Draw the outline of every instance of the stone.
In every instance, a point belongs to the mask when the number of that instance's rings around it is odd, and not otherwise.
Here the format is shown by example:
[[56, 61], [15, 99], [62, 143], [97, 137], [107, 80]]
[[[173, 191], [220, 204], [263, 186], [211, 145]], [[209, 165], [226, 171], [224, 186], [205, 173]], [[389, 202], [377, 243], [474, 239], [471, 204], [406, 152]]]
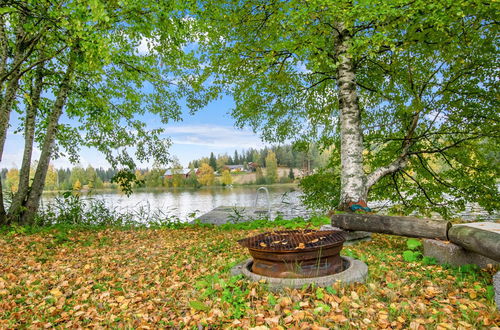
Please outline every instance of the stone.
[[469, 222], [471, 223], [467, 223], [457, 224], [453, 226], [464, 226], [471, 227], [488, 231], [500, 233], [500, 223], [492, 222]]
[[444, 241], [429, 239], [423, 239], [424, 256], [436, 258], [440, 264], [448, 264], [454, 266], [462, 266], [468, 264], [474, 264], [482, 268], [486, 268], [489, 265], [498, 265], [499, 263], [489, 258], [467, 250], [459, 246], [448, 241]]
[[500, 271], [493, 276], [493, 284], [495, 295], [495, 300], [497, 307], [497, 308], [500, 312]]
[[[348, 246], [371, 240], [371, 234], [370, 232], [360, 231], [344, 231], [346, 235], [346, 241], [344, 242], [344, 246]], [[320, 228], [321, 231], [334, 230], [342, 230], [341, 228], [330, 225], [322, 225]]]
[[250, 281], [259, 282], [263, 281], [268, 284], [269, 289], [273, 291], [278, 291], [284, 288], [301, 288], [308, 285], [314, 285], [322, 287], [327, 287], [339, 281], [343, 286], [352, 283], [364, 283], [368, 274], [368, 267], [364, 262], [344, 255], [342, 258], [344, 262], [348, 263], [348, 267], [344, 271], [332, 275], [307, 278], [276, 278], [258, 275], [251, 272], [252, 259], [249, 259], [237, 265], [231, 269], [231, 275], [235, 276], [241, 274]]

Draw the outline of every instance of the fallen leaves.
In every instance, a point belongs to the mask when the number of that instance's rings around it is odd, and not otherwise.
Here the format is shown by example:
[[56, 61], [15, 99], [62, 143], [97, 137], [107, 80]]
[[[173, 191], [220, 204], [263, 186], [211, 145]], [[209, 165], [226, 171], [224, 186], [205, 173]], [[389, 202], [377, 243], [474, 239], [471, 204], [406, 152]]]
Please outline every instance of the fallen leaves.
[[304, 249], [305, 248], [305, 244], [301, 242], [294, 248], [297, 249]]
[[54, 288], [56, 289], [53, 289], [49, 291], [51, 295], [55, 297], [55, 298], [59, 298], [63, 294], [58, 288]]
[[[369, 282], [365, 284], [289, 290], [270, 294], [265, 283], [251, 283], [241, 280], [229, 281], [228, 267], [248, 257], [248, 252], [234, 242], [250, 233], [242, 231], [223, 231], [207, 228], [188, 228], [180, 230], [155, 230], [123, 231], [110, 229], [98, 232], [75, 232], [68, 236], [71, 244], [52, 245], [53, 238], [43, 234], [17, 237], [15, 243], [7, 237], [0, 236], [3, 249], [0, 255], [0, 328], [98, 327], [152, 329], [157, 328], [225, 328], [229, 327], [267, 329], [295, 328], [322, 329], [339, 327], [350, 328], [403, 328], [422, 329], [477, 328], [498, 326], [500, 318], [492, 299], [487, 297], [487, 286], [491, 284], [491, 275], [495, 269], [458, 274], [454, 269], [423, 265], [419, 262], [408, 264], [402, 261], [401, 253], [406, 248], [404, 240], [374, 234], [373, 241], [344, 249], [367, 259], [370, 273]], [[271, 244], [284, 244], [284, 238]]]

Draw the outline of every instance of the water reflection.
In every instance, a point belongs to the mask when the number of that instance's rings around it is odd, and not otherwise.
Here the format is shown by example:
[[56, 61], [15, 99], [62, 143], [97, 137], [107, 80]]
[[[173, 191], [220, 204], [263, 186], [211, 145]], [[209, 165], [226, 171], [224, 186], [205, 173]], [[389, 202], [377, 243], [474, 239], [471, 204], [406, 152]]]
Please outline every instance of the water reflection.
[[[82, 200], [91, 198], [102, 200], [108, 207], [113, 208], [122, 213], [134, 213], [145, 208], [152, 211], [158, 209], [168, 216], [178, 217], [185, 221], [190, 220], [194, 214], [199, 215], [210, 211], [219, 206], [254, 206], [257, 187], [242, 186], [230, 188], [216, 187], [212, 188], [192, 189], [148, 190], [141, 190], [134, 192], [130, 197], [115, 191], [100, 192], [88, 195], [82, 195]], [[288, 218], [299, 216], [306, 216], [310, 214], [300, 202], [300, 193], [293, 185], [268, 187], [271, 206], [273, 217], [279, 212]], [[46, 195], [43, 202], [48, 204], [54, 196]], [[261, 200], [258, 205], [263, 205]]]
[[[184, 221], [192, 220], [193, 215], [201, 215], [219, 206], [253, 206], [255, 201], [257, 186], [238, 186], [231, 188], [216, 187], [197, 189], [142, 190], [134, 192], [130, 197], [116, 191], [106, 191], [82, 196], [83, 199], [92, 198], [102, 200], [105, 205], [122, 213], [136, 213], [140, 210], [160, 211], [164, 214], [171, 217], [177, 217]], [[312, 214], [301, 202], [300, 197], [301, 193], [294, 185], [277, 185], [268, 187], [271, 207], [271, 216], [274, 217], [280, 214], [287, 219], [299, 216], [308, 217]], [[468, 205], [465, 212], [460, 213], [455, 216], [466, 221], [494, 221], [499, 219], [498, 212], [491, 215], [476, 205]], [[372, 202], [371, 206], [376, 208], [378, 212], [383, 213], [388, 204], [380, 202]], [[44, 204], [49, 202], [55, 195], [44, 195]], [[267, 209], [267, 201], [262, 201], [262, 195], [259, 199], [259, 205]]]

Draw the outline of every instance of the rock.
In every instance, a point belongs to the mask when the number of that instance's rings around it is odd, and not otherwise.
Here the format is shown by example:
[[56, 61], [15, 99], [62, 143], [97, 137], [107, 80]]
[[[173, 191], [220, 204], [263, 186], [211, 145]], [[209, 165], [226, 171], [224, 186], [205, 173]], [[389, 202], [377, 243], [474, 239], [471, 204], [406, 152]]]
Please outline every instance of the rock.
[[423, 239], [424, 256], [436, 258], [440, 264], [448, 264], [454, 266], [462, 266], [468, 264], [474, 264], [482, 268], [488, 267], [488, 264], [495, 265], [499, 264], [499, 263], [491, 259], [470, 251], [468, 251], [461, 247], [448, 241], [444, 241], [429, 239]]
[[[352, 245], [371, 240], [371, 233], [363, 231], [344, 231], [346, 236], [346, 240], [344, 243], [345, 247], [346, 246]], [[342, 230], [341, 228], [330, 225], [322, 225], [320, 228], [321, 231], [334, 230]]]
[[495, 293], [495, 300], [497, 307], [497, 308], [500, 312], [500, 271], [493, 276], [493, 285]]

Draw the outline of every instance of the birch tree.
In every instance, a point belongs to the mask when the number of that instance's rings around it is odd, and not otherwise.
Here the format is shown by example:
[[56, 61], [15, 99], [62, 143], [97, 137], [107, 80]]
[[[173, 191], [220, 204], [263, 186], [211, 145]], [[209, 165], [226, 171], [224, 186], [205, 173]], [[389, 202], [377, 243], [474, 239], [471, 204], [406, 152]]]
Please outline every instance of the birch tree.
[[[78, 164], [79, 147], [84, 146], [96, 148], [114, 168], [123, 168], [120, 181], [130, 188], [136, 161], [153, 159], [158, 163], [169, 162], [169, 140], [163, 136], [163, 129], [159, 126], [148, 129], [140, 117], [148, 113], [156, 115], [160, 124], [180, 119], [180, 107], [176, 100], [197, 93], [196, 82], [192, 78], [195, 58], [183, 49], [189, 43], [191, 23], [184, 18], [182, 2], [158, 3], [154, 1], [84, 1], [62, 0], [56, 1], [15, 0], [4, 3], [0, 11], [0, 158], [11, 122], [10, 115], [13, 111], [21, 112], [22, 124], [12, 129], [24, 133], [25, 142], [18, 193], [14, 194], [7, 210], [0, 195], [0, 223], [32, 224], [38, 209], [50, 161], [63, 155]], [[34, 162], [32, 155], [35, 144], [41, 149], [33, 180], [29, 181], [29, 169]], [[203, 104], [190, 104], [194, 109]]]
[[[461, 209], [469, 201], [477, 202], [490, 211], [498, 207], [498, 192], [495, 179], [498, 175], [498, 161], [495, 165], [485, 157], [487, 149], [498, 150], [498, 66], [497, 21], [498, 3], [477, 1], [440, 2], [391, 0], [387, 1], [276, 1], [261, 0], [257, 1], [203, 1], [204, 6], [196, 18], [205, 22], [208, 31], [200, 46], [213, 79], [212, 83], [222, 91], [233, 95], [236, 105], [232, 112], [239, 127], [248, 126], [262, 133], [262, 138], [273, 143], [291, 140], [302, 142], [317, 142], [324, 148], [335, 146], [330, 167], [340, 167], [339, 171], [326, 171], [336, 197], [325, 203], [332, 207], [348, 211], [352, 204], [366, 202], [369, 198], [388, 199], [405, 205], [404, 212], [436, 210], [446, 215], [450, 209]], [[433, 160], [446, 163], [446, 169], [437, 173], [429, 165]]]

